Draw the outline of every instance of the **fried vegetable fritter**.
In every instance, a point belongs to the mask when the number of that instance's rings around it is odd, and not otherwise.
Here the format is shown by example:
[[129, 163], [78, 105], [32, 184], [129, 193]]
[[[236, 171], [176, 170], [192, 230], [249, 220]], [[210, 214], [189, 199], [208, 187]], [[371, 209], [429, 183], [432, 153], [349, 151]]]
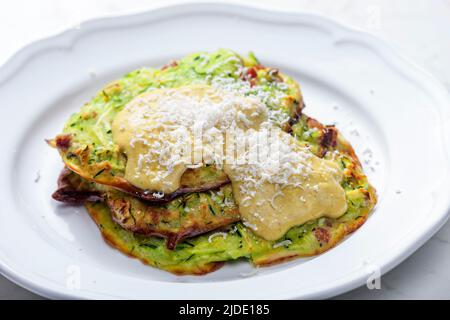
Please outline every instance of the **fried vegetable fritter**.
[[126, 229], [138, 234], [162, 236], [167, 238], [167, 248], [174, 249], [178, 242], [184, 239], [189, 238], [223, 227], [240, 220], [240, 217], [237, 205], [233, 202], [231, 187], [229, 184], [217, 190], [212, 190], [208, 192], [185, 194], [164, 205], [151, 205], [133, 197], [124, 197], [122, 192], [118, 191], [111, 191], [107, 192], [106, 202], [111, 211], [113, 220]]
[[[298, 84], [291, 78], [281, 73], [276, 69], [262, 66], [251, 53], [246, 59], [229, 50], [221, 49], [211, 53], [197, 53], [185, 57], [160, 69], [143, 68], [132, 72], [120, 79], [111, 83], [97, 93], [93, 99], [82, 107], [80, 111], [72, 115], [66, 123], [62, 133], [48, 143], [58, 149], [66, 166], [87, 180], [114, 187], [144, 200], [155, 202], [167, 202], [182, 194], [205, 191], [223, 186], [229, 182], [228, 177], [214, 166], [205, 166], [201, 168], [187, 170], [181, 178], [181, 187], [176, 192], [155, 198], [153, 190], [141, 190], [123, 179], [127, 158], [113, 142], [111, 125], [116, 114], [123, 109], [126, 104], [139, 94], [159, 88], [176, 88], [184, 85], [205, 84], [240, 92], [244, 94], [258, 96], [271, 110], [279, 110], [275, 121], [296, 117], [303, 107], [303, 103]], [[289, 127], [287, 121], [283, 126]]]
[[[348, 211], [338, 219], [320, 218], [292, 228], [278, 241], [267, 241], [257, 236], [240, 222], [230, 224], [219, 232], [213, 231], [181, 241], [170, 250], [167, 244], [171, 240], [155, 236], [144, 236], [127, 230], [113, 220], [114, 214], [104, 202], [85, 202], [88, 212], [100, 228], [101, 233], [108, 243], [130, 256], [136, 257], [145, 263], [176, 274], [204, 274], [216, 270], [226, 261], [241, 259], [248, 259], [256, 266], [271, 265], [298, 257], [317, 255], [337, 245], [345, 236], [354, 231], [365, 222], [376, 201], [375, 189], [370, 185], [352, 148], [334, 126], [324, 126], [314, 119], [301, 115], [296, 121], [291, 123], [290, 132], [298, 139], [299, 143], [308, 146], [315, 155], [337, 162], [345, 175], [341, 184], [345, 191], [348, 204]], [[140, 202], [147, 207], [156, 208], [155, 204]], [[220, 204], [220, 198], [211, 198], [215, 205]], [[168, 206], [175, 205], [178, 198], [166, 204]]]
[[172, 250], [180, 241], [214, 230], [225, 227], [240, 220], [238, 208], [234, 201], [231, 188], [229, 184], [214, 190], [203, 192], [184, 194], [165, 204], [152, 204], [144, 201], [112, 188], [87, 181], [68, 169], [64, 169], [61, 173], [58, 183], [59, 187], [52, 195], [55, 200], [72, 204], [90, 202], [104, 201], [110, 210], [113, 220], [123, 228], [137, 234], [149, 236], [153, 235], [167, 238], [167, 247]]

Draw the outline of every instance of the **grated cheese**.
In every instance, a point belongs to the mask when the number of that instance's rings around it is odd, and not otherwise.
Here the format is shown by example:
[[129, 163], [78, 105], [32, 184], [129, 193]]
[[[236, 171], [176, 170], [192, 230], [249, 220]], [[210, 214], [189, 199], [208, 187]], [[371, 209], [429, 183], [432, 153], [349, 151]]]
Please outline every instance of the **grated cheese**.
[[288, 246], [293, 243], [292, 242], [291, 240], [285, 240], [274, 244], [273, 247], [274, 249], [280, 247], [284, 246]]
[[227, 233], [223, 232], [217, 232], [213, 234], [211, 234], [208, 238], [208, 242], [211, 243], [213, 238], [216, 237], [220, 236], [224, 238], [225, 240], [227, 237]]
[[[179, 188], [182, 174], [189, 168], [195, 169], [205, 164], [211, 164], [223, 169], [232, 182], [233, 193], [245, 226], [265, 235], [267, 240], [278, 239], [281, 233], [291, 226], [312, 218], [315, 214], [340, 215], [346, 210], [345, 193], [339, 184], [341, 175], [334, 164], [313, 155], [308, 148], [299, 145], [294, 137], [283, 131], [279, 126], [287, 115], [280, 110], [270, 110], [266, 104], [275, 102], [276, 98], [263, 90], [258, 91], [254, 96], [246, 96], [253, 90], [258, 90], [253, 87], [219, 78], [214, 78], [212, 86], [196, 85], [170, 89], [158, 89], [140, 95], [130, 102], [116, 117], [113, 124], [113, 139], [127, 155], [126, 179], [141, 189], [156, 191], [152, 195], [161, 198], [167, 193], [173, 192]], [[336, 200], [335, 204], [320, 198], [320, 190], [325, 190]], [[227, 199], [223, 206], [235, 205]], [[277, 228], [269, 227], [272, 222]], [[292, 201], [291, 207], [286, 206]]]

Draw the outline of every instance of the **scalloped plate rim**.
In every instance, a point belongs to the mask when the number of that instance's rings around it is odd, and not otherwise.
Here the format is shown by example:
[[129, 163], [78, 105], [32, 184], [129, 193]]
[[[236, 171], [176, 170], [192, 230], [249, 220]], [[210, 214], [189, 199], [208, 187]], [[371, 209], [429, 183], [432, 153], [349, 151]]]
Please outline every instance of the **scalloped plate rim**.
[[[174, 15], [173, 9], [181, 8], [190, 10], [213, 11], [223, 9], [237, 14], [245, 18], [250, 17], [264, 20], [268, 16], [277, 13], [293, 18], [297, 17], [319, 26], [327, 25], [331, 29], [338, 30], [351, 38], [362, 42], [382, 55], [384, 59], [392, 61], [396, 59], [398, 64], [403, 64], [403, 68], [410, 67], [409, 73], [415, 73], [415, 82], [418, 76], [424, 77], [420, 84], [426, 84], [428, 91], [434, 92], [433, 97], [439, 100], [438, 106], [450, 102], [449, 94], [446, 88], [428, 72], [398, 53], [388, 45], [374, 36], [356, 29], [348, 27], [318, 14], [283, 10], [269, 6], [240, 4], [236, 1], [219, 1], [214, 2], [202, 1], [198, 2], [172, 1], [168, 4], [156, 5], [145, 11], [114, 15], [108, 15], [97, 18], [89, 19], [81, 23], [79, 28], [70, 28], [51, 36], [33, 42], [20, 49], [0, 67], [0, 86], [6, 81], [14, 78], [14, 72], [22, 67], [41, 52], [47, 50], [64, 47], [69, 48], [73, 46], [76, 40], [96, 28], [102, 29], [115, 24], [117, 19], [127, 19], [133, 17], [143, 19], [152, 15], [154, 11], [162, 12], [168, 16]], [[0, 271], [5, 277], [19, 285], [24, 287], [33, 292], [48, 298], [116, 298], [92, 292], [61, 291], [58, 287], [50, 283], [45, 284], [30, 280], [0, 261]], [[430, 238], [447, 220], [450, 213], [450, 200], [446, 202], [447, 213], [443, 212], [435, 220], [430, 222], [426, 229], [416, 241], [408, 244], [403, 250], [385, 261], [382, 267], [382, 274], [386, 273], [405, 259]], [[344, 279], [324, 288], [317, 287], [302, 298], [324, 298], [339, 294], [355, 288], [365, 283], [365, 275], [361, 273], [350, 278], [352, 279]], [[441, 126], [444, 138], [442, 147], [448, 161], [450, 152], [450, 119], [448, 110], [441, 108], [438, 112], [443, 116]], [[298, 298], [294, 291], [273, 298]], [[442, 181], [448, 180], [450, 173], [448, 169]], [[445, 187], [450, 190], [447, 181]], [[245, 12], [238, 12], [242, 8]], [[281, 20], [278, 16], [275, 20]]]

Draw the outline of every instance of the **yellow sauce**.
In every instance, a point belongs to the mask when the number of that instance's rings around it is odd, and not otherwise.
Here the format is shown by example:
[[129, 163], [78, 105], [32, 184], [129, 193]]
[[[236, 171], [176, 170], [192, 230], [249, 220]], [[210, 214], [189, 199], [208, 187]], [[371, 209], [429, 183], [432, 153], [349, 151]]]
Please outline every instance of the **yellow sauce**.
[[[292, 185], [284, 186], [267, 182], [263, 182], [259, 187], [246, 186], [247, 193], [240, 192], [244, 182], [238, 180], [245, 169], [241, 164], [236, 170], [226, 164], [224, 168], [232, 183], [233, 195], [239, 207], [239, 211], [244, 223], [252, 229], [258, 235], [267, 240], [276, 240], [280, 238], [291, 228], [317, 218], [323, 217], [338, 218], [347, 211], [347, 204], [345, 192], [339, 183], [342, 179], [342, 175], [337, 165], [330, 161], [319, 158], [313, 155], [306, 161], [311, 167], [311, 172], [306, 175], [298, 174], [291, 174], [289, 181], [297, 180], [298, 186]], [[246, 194], [255, 191], [255, 196], [250, 198]]]
[[[164, 134], [162, 139], [157, 135], [163, 133], [163, 127], [159, 126], [159, 117], [157, 113], [158, 101], [156, 94], [148, 94], [146, 93], [133, 100], [115, 117], [112, 127], [113, 140], [127, 156], [127, 162], [125, 172], [125, 179], [135, 186], [145, 190], [160, 191], [158, 192], [169, 193], [173, 192], [179, 188], [181, 176], [185, 172], [186, 168], [183, 164], [174, 165], [171, 169], [161, 164], [159, 154], [150, 152], [150, 146], [165, 143], [174, 143], [170, 134]], [[139, 121], [140, 118], [145, 121]]]
[[[258, 99], [239, 96], [203, 85], [197, 85], [173, 89], [160, 89], [142, 94], [131, 101], [114, 119], [112, 130], [114, 141], [128, 157], [124, 178], [132, 184], [142, 189], [156, 192], [171, 193], [179, 188], [181, 177], [190, 164], [195, 164], [207, 161], [217, 161], [217, 154], [213, 152], [219, 150], [225, 154], [227, 142], [217, 148], [208, 138], [217, 133], [226, 141], [225, 137], [230, 129], [240, 129], [242, 133], [242, 140], [269, 129], [288, 151], [281, 153], [280, 169], [273, 167], [271, 162], [236, 164], [228, 158], [222, 158], [226, 164], [222, 167], [231, 180], [234, 196], [239, 208], [242, 219], [255, 233], [267, 240], [278, 240], [292, 227], [323, 216], [338, 218], [348, 209], [344, 191], [340, 184], [342, 174], [333, 162], [316, 157], [304, 147], [300, 147], [294, 138], [277, 127], [270, 125], [268, 121], [269, 117], [266, 107]], [[191, 127], [199, 123], [206, 138], [202, 138], [201, 151], [196, 144], [196, 137]], [[189, 145], [193, 146], [184, 151], [186, 158], [174, 156], [176, 149], [184, 148]], [[195, 154], [201, 152], [200, 160]], [[198, 160], [193, 163], [189, 161], [193, 158]]]
[[[175, 192], [180, 187], [180, 178], [187, 168], [187, 164], [195, 164], [204, 162], [214, 157], [212, 153], [218, 150], [207, 138], [218, 134], [231, 123], [236, 124], [238, 129], [254, 128], [267, 119], [264, 106], [258, 99], [238, 96], [228, 93], [224, 93], [205, 85], [193, 85], [174, 89], [158, 89], [140, 95], [128, 103], [122, 111], [118, 113], [113, 122], [112, 129], [113, 140], [127, 156], [127, 162], [125, 172], [125, 179], [135, 186], [145, 190], [167, 193]], [[203, 135], [199, 142], [195, 132], [195, 128], [201, 126]], [[181, 148], [185, 148], [183, 154], [178, 157]]]

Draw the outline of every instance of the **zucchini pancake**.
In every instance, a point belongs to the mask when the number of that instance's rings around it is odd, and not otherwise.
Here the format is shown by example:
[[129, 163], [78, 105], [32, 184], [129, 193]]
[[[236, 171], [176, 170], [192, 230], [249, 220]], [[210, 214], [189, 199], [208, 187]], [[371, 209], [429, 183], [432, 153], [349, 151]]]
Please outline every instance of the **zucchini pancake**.
[[363, 224], [376, 203], [376, 192], [367, 179], [353, 149], [334, 126], [325, 126], [303, 113], [304, 103], [299, 87], [295, 80], [276, 69], [262, 66], [253, 54], [243, 57], [230, 50], [220, 49], [215, 52], [192, 54], [157, 69], [143, 68], [132, 72], [106, 86], [66, 122], [62, 132], [47, 142], [59, 151], [65, 166], [58, 180], [58, 188], [52, 196], [55, 200], [73, 204], [84, 204], [107, 242], [122, 252], [147, 264], [180, 275], [202, 275], [218, 269], [227, 261], [248, 259], [256, 266], [270, 265], [298, 257], [317, 255], [333, 247], [347, 235]]

